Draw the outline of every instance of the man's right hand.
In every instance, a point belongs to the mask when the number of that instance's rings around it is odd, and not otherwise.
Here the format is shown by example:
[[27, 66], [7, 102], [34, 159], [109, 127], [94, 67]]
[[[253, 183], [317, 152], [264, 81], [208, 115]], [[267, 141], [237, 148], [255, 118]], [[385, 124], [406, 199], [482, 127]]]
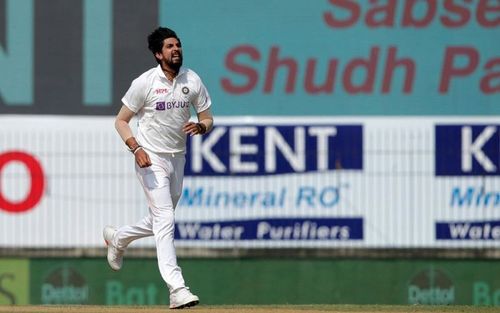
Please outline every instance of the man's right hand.
[[149, 156], [145, 150], [141, 147], [134, 153], [136, 162], [139, 167], [143, 168], [151, 166], [152, 164], [150, 159]]
[[142, 168], [151, 166], [152, 164], [148, 154], [147, 153], [142, 146], [139, 145], [139, 144], [134, 137], [129, 137], [125, 142], [129, 150], [130, 151], [134, 154], [137, 165]]

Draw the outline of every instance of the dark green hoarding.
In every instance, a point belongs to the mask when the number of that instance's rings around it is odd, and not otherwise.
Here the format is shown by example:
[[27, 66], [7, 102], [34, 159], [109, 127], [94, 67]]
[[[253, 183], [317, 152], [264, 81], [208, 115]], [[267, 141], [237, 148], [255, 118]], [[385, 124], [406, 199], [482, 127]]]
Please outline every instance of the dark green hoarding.
[[[180, 263], [186, 280], [192, 291], [199, 295], [203, 304], [407, 304], [444, 304], [500, 306], [500, 261], [453, 260], [346, 260], [324, 259], [309, 260], [247, 259], [240, 260], [228, 259], [181, 259]], [[103, 259], [35, 259], [31, 261], [30, 303], [35, 304], [96, 304], [119, 305], [156, 305], [168, 303], [167, 289], [160, 277], [155, 259], [125, 259], [124, 268], [119, 272], [112, 272]]]

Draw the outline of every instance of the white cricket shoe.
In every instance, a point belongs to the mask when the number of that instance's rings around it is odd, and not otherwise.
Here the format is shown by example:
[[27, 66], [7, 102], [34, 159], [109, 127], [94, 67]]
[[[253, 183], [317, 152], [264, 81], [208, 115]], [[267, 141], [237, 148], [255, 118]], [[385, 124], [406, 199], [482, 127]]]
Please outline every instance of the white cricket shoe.
[[199, 298], [195, 295], [192, 294], [187, 287], [183, 287], [185, 288], [180, 288], [176, 290], [170, 294], [170, 309], [181, 309], [191, 307], [197, 305], [199, 302]]
[[118, 248], [113, 244], [113, 240], [117, 231], [113, 226], [106, 226], [103, 230], [103, 236], [105, 241], [108, 248], [107, 255], [107, 260], [110, 267], [115, 271], [119, 271], [122, 268], [124, 250]]

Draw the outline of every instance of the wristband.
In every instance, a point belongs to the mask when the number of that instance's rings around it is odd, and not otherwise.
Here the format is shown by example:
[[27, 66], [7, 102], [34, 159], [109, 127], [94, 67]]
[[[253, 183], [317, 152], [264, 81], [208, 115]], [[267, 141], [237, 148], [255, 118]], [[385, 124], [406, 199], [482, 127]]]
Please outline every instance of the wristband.
[[198, 129], [198, 133], [201, 134], [205, 134], [207, 130], [207, 127], [202, 123], [196, 123]]
[[135, 155], [139, 149], [143, 149], [143, 147], [139, 145], [133, 149], [128, 150]]

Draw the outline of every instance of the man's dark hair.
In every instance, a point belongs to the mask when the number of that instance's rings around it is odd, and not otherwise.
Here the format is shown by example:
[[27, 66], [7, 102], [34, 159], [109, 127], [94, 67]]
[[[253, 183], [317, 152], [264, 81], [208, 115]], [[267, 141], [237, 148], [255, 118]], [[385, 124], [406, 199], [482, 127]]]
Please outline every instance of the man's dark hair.
[[[164, 27], [159, 27], [153, 31], [148, 37], [148, 47], [151, 52], [152, 52], [154, 56], [157, 52], [161, 52], [163, 47], [163, 41], [168, 38], [176, 38], [180, 43], [180, 40], [175, 32], [171, 29]], [[156, 62], [159, 62], [158, 58]]]

